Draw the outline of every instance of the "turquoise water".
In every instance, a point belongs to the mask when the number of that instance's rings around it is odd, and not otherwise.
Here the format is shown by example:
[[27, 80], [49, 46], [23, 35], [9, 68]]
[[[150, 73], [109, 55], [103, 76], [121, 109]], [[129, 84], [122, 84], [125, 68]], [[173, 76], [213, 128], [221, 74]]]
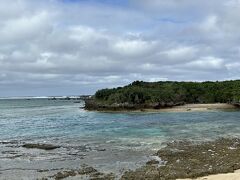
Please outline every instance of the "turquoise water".
[[[64, 168], [68, 167], [73, 168], [82, 163], [87, 163], [105, 170], [110, 169], [116, 171], [127, 168], [136, 167], [142, 164], [158, 149], [164, 146], [165, 142], [184, 139], [200, 141], [205, 140], [211, 140], [220, 137], [240, 137], [240, 111], [224, 112], [220, 111], [212, 112], [162, 113], [109, 113], [89, 112], [82, 109], [84, 102], [76, 103], [72, 100], [69, 101], [63, 100], [31, 99], [33, 100], [0, 100], [0, 169], [6, 177], [10, 176], [9, 170], [5, 171], [6, 168], [12, 168], [25, 167], [25, 171], [21, 171], [22, 175], [31, 173], [29, 167], [37, 169], [48, 168], [54, 166]], [[63, 147], [52, 152], [47, 152], [40, 150], [27, 150], [21, 147], [21, 145], [28, 142], [35, 142], [57, 144]], [[13, 151], [16, 153], [5, 153], [9, 151]], [[35, 175], [37, 173], [31, 171]]]
[[43, 99], [36, 99], [34, 100], [0, 100], [0, 140], [21, 139], [51, 139], [60, 138], [67, 139], [72, 138], [93, 139], [97, 138], [106, 140], [133, 139], [137, 139], [141, 140], [150, 138], [158, 137], [159, 141], [171, 139], [180, 139], [184, 138], [199, 139], [209, 139], [223, 135], [240, 135], [240, 112], [209, 112], [165, 113], [110, 113], [88, 112], [79, 107], [83, 107], [83, 103], [78, 104], [73, 101], [60, 100], [54, 101]]

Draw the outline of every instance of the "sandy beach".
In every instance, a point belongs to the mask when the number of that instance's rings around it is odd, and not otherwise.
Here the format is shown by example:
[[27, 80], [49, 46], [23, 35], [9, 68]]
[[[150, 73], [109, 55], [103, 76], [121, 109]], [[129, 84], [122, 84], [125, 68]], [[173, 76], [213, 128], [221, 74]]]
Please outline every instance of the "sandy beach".
[[117, 111], [109, 110], [101, 110], [98, 112], [107, 112], [111, 113], [120, 112], [150, 112], [152, 113], [157, 112], [155, 113], [162, 112], [200, 112], [217, 111], [225, 111], [232, 110], [236, 110], [240, 109], [231, 104], [223, 103], [217, 103], [213, 104], [188, 104], [177, 106], [170, 107], [158, 109], [149, 109], [131, 110], [115, 110]]
[[[195, 179], [194, 180], [239, 180], [240, 178], [240, 170], [236, 170], [234, 173], [230, 173], [222, 174], [213, 175], [202, 177]], [[180, 180], [191, 180], [193, 179], [177, 179]]]
[[[170, 108], [160, 109], [155, 111], [165, 112], [189, 112], [193, 111], [196, 112], [203, 111], [207, 111], [224, 110], [231, 110], [238, 109], [233, 105], [225, 103], [218, 103], [214, 104], [186, 104], [181, 106], [177, 106]], [[154, 111], [156, 110], [152, 110]]]

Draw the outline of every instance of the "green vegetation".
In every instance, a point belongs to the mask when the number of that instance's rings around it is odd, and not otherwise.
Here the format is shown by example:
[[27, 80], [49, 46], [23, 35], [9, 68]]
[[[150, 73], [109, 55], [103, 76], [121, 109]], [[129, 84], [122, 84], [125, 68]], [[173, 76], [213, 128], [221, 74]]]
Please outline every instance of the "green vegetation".
[[172, 81], [160, 82], [150, 82], [136, 81], [124, 87], [120, 87], [111, 89], [103, 89], [96, 92], [93, 98], [89, 99], [85, 101], [85, 109], [92, 110], [132, 110], [152, 108], [156, 109], [181, 105], [188, 103], [233, 103], [240, 102], [240, 80], [234, 80], [236, 81], [210, 82], [176, 82]]
[[163, 82], [150, 82], [136, 81], [124, 87], [120, 87], [111, 89], [104, 89], [97, 91], [94, 97], [96, 101], [107, 104], [111, 104], [115, 103], [122, 104], [120, 103], [137, 104], [160, 103], [172, 103], [174, 104], [183, 102], [184, 103], [223, 103], [238, 102], [240, 99], [240, 79], [235, 81], [211, 82], [173, 82], [169, 81]]

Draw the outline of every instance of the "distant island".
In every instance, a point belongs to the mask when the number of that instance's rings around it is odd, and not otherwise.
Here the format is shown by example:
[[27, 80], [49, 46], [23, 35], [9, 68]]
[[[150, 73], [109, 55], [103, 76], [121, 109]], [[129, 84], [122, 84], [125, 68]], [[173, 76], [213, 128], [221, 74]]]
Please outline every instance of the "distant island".
[[110, 89], [106, 89], [98, 90], [95, 95], [85, 101], [85, 109], [88, 110], [109, 111], [134, 110], [140, 110], [151, 109], [155, 110], [168, 108], [190, 104], [213, 104], [220, 103], [238, 106], [240, 101], [240, 80], [233, 80], [229, 81], [219, 81], [213, 82], [209, 81], [203, 82], [183, 82], [171, 81], [151, 82], [135, 81], [127, 86], [114, 88]]

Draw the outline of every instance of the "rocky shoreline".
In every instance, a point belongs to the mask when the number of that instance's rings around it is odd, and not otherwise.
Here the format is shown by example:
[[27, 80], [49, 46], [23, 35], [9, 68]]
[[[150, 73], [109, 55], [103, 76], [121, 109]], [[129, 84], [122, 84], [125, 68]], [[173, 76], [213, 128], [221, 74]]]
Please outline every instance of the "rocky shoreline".
[[101, 111], [134, 111], [138, 110], [151, 109], [155, 110], [162, 109], [170, 108], [178, 106], [181, 106], [185, 104], [184, 102], [177, 102], [179, 103], [170, 102], [150, 103], [138, 104], [120, 103], [107, 104], [102, 102], [99, 102], [93, 99], [87, 99], [89, 100], [85, 100], [85, 105], [84, 109], [86, 110]]
[[160, 158], [153, 160], [149, 161], [142, 167], [132, 171], [128, 171], [124, 173], [121, 177], [118, 177], [112, 173], [104, 173], [100, 172], [94, 168], [87, 165], [83, 165], [78, 169], [70, 169], [62, 170], [53, 175], [41, 179], [57, 179], [55, 180], [64, 179], [70, 177], [76, 177], [88, 179], [109, 180], [117, 179], [126, 180], [169, 180], [191, 178], [196, 178], [205, 176], [210, 175], [224, 173], [232, 173], [236, 170], [240, 169], [240, 139], [234, 138], [228, 139], [222, 138], [214, 141], [204, 142], [178, 141], [174, 141], [166, 144], [166, 146], [158, 151], [155, 155]]
[[183, 141], [177, 142], [173, 142], [169, 143], [166, 147], [158, 151], [156, 155], [160, 157], [164, 164], [160, 164], [157, 162], [150, 162], [135, 171], [131, 171], [127, 172], [122, 176], [121, 180], [139, 180], [143, 179], [160, 180], [168, 180], [190, 178], [195, 178], [214, 174], [234, 172], [236, 170], [240, 169], [240, 139], [226, 139], [222, 138], [212, 142], [206, 142], [198, 144], [193, 142]]
[[96, 101], [94, 99], [90, 99], [85, 101], [85, 104], [84, 109], [89, 111], [110, 112], [183, 112], [198, 111], [202, 111], [223, 110], [239, 110], [239, 107], [233, 104], [223, 103], [202, 104], [187, 104], [183, 102], [175, 103], [172, 102], [168, 103], [160, 102], [162, 103], [141, 104], [137, 104], [119, 103], [121, 104], [116, 103], [112, 104], [108, 104]]

